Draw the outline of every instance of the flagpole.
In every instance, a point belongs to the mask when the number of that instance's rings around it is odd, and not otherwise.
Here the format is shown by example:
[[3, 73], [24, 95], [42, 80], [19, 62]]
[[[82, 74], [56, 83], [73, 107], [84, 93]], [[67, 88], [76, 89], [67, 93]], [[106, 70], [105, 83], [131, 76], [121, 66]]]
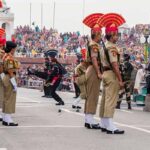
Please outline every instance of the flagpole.
[[56, 4], [54, 0], [54, 4], [53, 13], [53, 30], [55, 27], [55, 9], [56, 5], [55, 7]]
[[[85, 12], [85, 0], [83, 0], [83, 7], [82, 12], [83, 18], [84, 20]], [[83, 36], [84, 34], [84, 24], [83, 27], [82, 31], [83, 29]]]
[[32, 4], [30, 2], [30, 28], [31, 26], [31, 21], [32, 13], [31, 15], [32, 11]]
[[43, 27], [43, 3], [41, 3], [41, 31]]

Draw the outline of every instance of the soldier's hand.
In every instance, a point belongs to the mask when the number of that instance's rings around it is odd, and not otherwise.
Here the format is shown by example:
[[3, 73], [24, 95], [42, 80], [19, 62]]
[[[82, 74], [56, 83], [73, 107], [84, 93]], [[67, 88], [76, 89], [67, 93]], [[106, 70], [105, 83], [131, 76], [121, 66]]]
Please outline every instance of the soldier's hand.
[[121, 81], [119, 81], [120, 90], [121, 89], [125, 88], [124, 87], [124, 83]]
[[102, 79], [102, 75], [103, 74], [99, 73], [97, 75], [99, 79]]

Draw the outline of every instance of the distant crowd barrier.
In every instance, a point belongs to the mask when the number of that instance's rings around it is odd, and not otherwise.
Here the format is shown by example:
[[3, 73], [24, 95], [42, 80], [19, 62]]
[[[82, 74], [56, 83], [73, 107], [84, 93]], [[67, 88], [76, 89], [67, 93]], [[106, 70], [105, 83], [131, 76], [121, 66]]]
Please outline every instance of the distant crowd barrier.
[[21, 79], [18, 83], [18, 86], [21, 87], [29, 88], [38, 89], [42, 89], [43, 87], [43, 83], [44, 85], [43, 81], [37, 80], [30, 80], [32, 79], [28, 80]]

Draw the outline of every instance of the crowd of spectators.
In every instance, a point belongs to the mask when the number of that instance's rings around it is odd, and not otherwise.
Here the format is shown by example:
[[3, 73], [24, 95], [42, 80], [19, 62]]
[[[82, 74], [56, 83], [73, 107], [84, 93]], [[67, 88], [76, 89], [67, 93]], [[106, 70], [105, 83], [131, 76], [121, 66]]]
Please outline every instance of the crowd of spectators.
[[[44, 27], [41, 31], [37, 25], [34, 29], [33, 29], [28, 26], [20, 26], [16, 28], [15, 33], [16, 41], [18, 45], [17, 54], [18, 56], [27, 57], [44, 57], [43, 51], [44, 52], [50, 49], [57, 49], [59, 53], [59, 57], [64, 58], [64, 59], [69, 55], [74, 55], [74, 56], [79, 53], [80, 53], [81, 48], [82, 48], [86, 46], [86, 42], [89, 37], [85, 35], [81, 36], [80, 32], [66, 33], [59, 33], [58, 31], [51, 28], [49, 30]], [[140, 41], [140, 39], [143, 33], [144, 33], [145, 27], [144, 25], [136, 25], [135, 27], [129, 28], [124, 29], [124, 30], [118, 43], [118, 44], [122, 51], [130, 53], [132, 57], [130, 57], [134, 60], [139, 59], [137, 60], [142, 59], [143, 61], [144, 48]], [[150, 25], [147, 25], [146, 28], [150, 28]]]
[[33, 29], [28, 26], [23, 26], [25, 27], [20, 26], [19, 28], [18, 26], [15, 33], [16, 41], [18, 45], [17, 55], [24, 57], [43, 57], [43, 52], [50, 49], [57, 49], [59, 53], [59, 57], [61, 57], [65, 58], [65, 56], [70, 55], [75, 55], [80, 49], [81, 48], [85, 46], [85, 42], [86, 36], [81, 36], [79, 32], [67, 33], [58, 33], [58, 31], [52, 29], [48, 30], [45, 28], [44, 27], [41, 31], [37, 25], [35, 28], [36, 29]]

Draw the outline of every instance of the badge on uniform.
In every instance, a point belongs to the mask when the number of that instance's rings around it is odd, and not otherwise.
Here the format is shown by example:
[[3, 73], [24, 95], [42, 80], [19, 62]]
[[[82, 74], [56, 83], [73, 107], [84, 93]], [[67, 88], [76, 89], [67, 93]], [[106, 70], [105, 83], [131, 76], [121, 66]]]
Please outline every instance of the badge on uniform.
[[115, 58], [117, 56], [117, 52], [116, 51], [112, 51], [112, 54]]
[[98, 51], [98, 47], [95, 45], [93, 46], [92, 47], [93, 51], [96, 52]]

